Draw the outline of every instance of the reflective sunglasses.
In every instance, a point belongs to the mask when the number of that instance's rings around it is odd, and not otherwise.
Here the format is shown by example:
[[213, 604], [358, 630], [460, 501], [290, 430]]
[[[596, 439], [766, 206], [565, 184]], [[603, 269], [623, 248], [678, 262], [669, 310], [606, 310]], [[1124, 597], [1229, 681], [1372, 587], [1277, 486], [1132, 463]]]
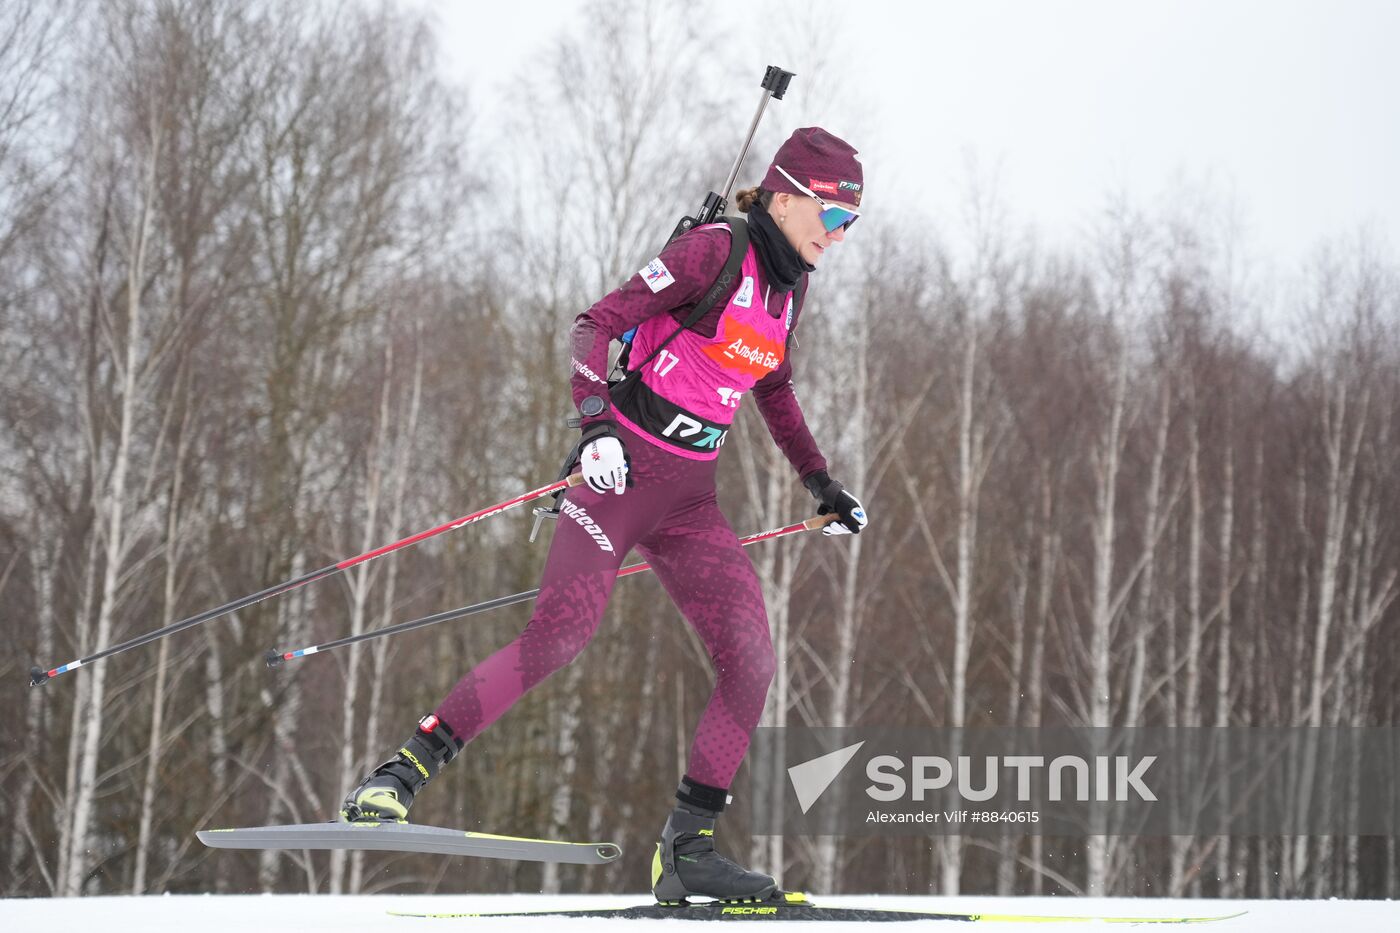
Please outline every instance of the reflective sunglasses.
[[813, 191], [800, 183], [779, 165], [775, 163], [775, 167], [783, 176], [803, 193], [817, 201], [821, 208], [820, 217], [825, 229], [829, 234], [839, 228], [849, 229], [861, 212], [847, 208], [829, 204]]

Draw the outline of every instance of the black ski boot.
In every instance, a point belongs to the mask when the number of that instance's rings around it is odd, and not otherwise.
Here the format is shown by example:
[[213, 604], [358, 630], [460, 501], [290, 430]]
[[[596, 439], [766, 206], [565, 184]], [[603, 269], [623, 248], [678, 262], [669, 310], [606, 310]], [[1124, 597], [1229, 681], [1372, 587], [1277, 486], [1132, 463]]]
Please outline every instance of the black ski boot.
[[399, 749], [393, 757], [376, 767], [345, 799], [340, 815], [342, 822], [370, 822], [391, 821], [404, 822], [415, 797], [448, 761], [454, 759], [464, 744], [457, 740], [449, 728], [433, 714], [420, 721], [417, 731]]
[[679, 804], [672, 812], [662, 832], [652, 865], [652, 889], [657, 900], [664, 904], [684, 903], [687, 896], [699, 896], [728, 901], [765, 900], [776, 891], [777, 885], [772, 877], [742, 867], [716, 851], [713, 838], [716, 818], [727, 804], [727, 791], [700, 784], [685, 776], [676, 794]]

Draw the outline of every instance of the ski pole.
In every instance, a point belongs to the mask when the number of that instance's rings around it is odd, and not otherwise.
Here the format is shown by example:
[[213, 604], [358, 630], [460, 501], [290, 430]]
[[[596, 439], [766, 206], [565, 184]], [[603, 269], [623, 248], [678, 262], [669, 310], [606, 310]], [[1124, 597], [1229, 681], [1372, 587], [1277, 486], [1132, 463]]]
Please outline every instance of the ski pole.
[[395, 542], [273, 586], [147, 633], [96, 653], [48, 670], [36, 666], [30, 669], [30, 686], [39, 686], [60, 675], [105, 658], [113, 656], [209, 621], [376, 558], [451, 530], [457, 529], [493, 516], [524, 503], [583, 483], [582, 474], [573, 474], [568, 477]]
[[[541, 591], [537, 588], [446, 611], [376, 630], [293, 651], [269, 650], [265, 655], [266, 666], [275, 667], [288, 661], [333, 649], [393, 635], [534, 599]], [[777, 529], [740, 538], [740, 544], [745, 547], [755, 543], [809, 530], [815, 530], [839, 519], [835, 513], [815, 517]], [[618, 578], [652, 569], [645, 562], [622, 567], [617, 574]]]

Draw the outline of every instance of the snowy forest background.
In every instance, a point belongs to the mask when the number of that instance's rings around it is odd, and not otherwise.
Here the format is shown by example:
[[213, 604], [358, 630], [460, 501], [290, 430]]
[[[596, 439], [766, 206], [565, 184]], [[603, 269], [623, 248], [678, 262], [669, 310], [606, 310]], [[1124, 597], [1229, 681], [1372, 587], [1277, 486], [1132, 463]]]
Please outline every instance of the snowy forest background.
[[[0, 40], [0, 679], [0, 792], [11, 828], [0, 842], [0, 893], [32, 895], [138, 892], [638, 890], [711, 679], [704, 651], [651, 578], [621, 581], [595, 643], [470, 747], [414, 808], [415, 820], [505, 833], [617, 840], [628, 854], [610, 870], [390, 856], [212, 852], [195, 841], [196, 828], [329, 818], [352, 778], [384, 755], [472, 664], [511, 638], [530, 616], [529, 604], [268, 670], [266, 649], [299, 647], [537, 585], [546, 543], [527, 544], [528, 512], [499, 517], [30, 690], [28, 666], [63, 662], [551, 480], [569, 442], [566, 334], [572, 318], [654, 255], [672, 225], [725, 177], [765, 65], [738, 45], [707, 57], [705, 81], [693, 80], [700, 21], [680, 9], [601, 2], [514, 89], [507, 123], [481, 125], [469, 89], [446, 84], [428, 25], [392, 6], [228, 0], [3, 1]], [[1071, 251], [1052, 251], [1013, 224], [992, 188], [972, 177], [961, 217], [914, 217], [872, 177], [871, 213], [815, 276], [795, 361], [799, 394], [836, 477], [863, 496], [873, 523], [860, 538], [801, 537], [755, 547], [781, 666], [764, 722], [833, 725], [1385, 725], [1397, 721], [1400, 540], [1400, 268], [1387, 247], [1361, 236], [1320, 245], [1306, 268], [1263, 281], [1210, 192], [1187, 192], [1156, 208], [1106, 196], [1098, 229]], [[749, 838], [742, 798], [724, 826], [725, 843], [794, 887], [833, 892], [1400, 897], [1400, 863], [1394, 838]], [[813, 505], [749, 408], [723, 453], [721, 502], [741, 535], [807, 517]], [[790, 128], [820, 122], [858, 141], [859, 114], [812, 68], [768, 115], [739, 183], [751, 185]]]

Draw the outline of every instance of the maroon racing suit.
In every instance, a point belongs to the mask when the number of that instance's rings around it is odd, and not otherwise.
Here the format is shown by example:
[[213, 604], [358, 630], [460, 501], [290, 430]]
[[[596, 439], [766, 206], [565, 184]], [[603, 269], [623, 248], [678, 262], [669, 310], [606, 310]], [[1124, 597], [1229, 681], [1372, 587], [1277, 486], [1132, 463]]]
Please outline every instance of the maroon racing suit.
[[[792, 293], [771, 291], [751, 244], [734, 291], [648, 363], [645, 357], [678, 326], [719, 275], [729, 253], [729, 230], [720, 225], [696, 229], [669, 244], [659, 258], [577, 318], [572, 333], [574, 402], [597, 395], [609, 403], [603, 413], [583, 422], [612, 421], [631, 460], [626, 494], [600, 494], [583, 485], [571, 488], [564, 498], [532, 618], [517, 638], [464, 676], [435, 711], [460, 739], [469, 742], [535, 685], [577, 657], [595, 633], [623, 558], [635, 546], [708, 650], [716, 673], [714, 689], [695, 732], [686, 773], [691, 779], [716, 788], [729, 789], [760, 716], [776, 664], [760, 584], [751, 563], [716, 503], [716, 458], [739, 400], [751, 390], [772, 435], [801, 478], [826, 467], [793, 394], [787, 339], [801, 309], [792, 307]], [[628, 366], [647, 369], [628, 380], [631, 390], [611, 397], [600, 374], [606, 372], [609, 341], [639, 327]]]

